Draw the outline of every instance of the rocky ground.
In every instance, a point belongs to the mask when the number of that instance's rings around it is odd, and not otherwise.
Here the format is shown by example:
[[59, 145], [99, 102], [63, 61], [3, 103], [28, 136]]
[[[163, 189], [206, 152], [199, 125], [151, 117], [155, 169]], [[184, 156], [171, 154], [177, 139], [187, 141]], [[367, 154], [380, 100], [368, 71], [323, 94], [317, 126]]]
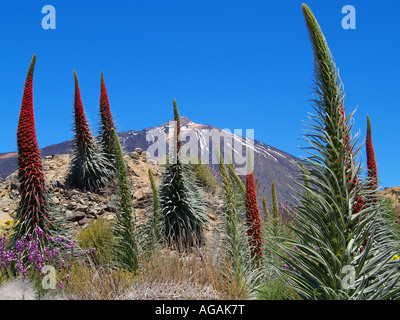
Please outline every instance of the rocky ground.
[[[73, 189], [66, 188], [65, 184], [70, 158], [69, 154], [48, 156], [43, 159], [43, 168], [50, 197], [55, 206], [64, 214], [65, 218], [78, 228], [83, 229], [94, 219], [102, 219], [113, 220], [118, 207], [119, 198], [116, 181], [111, 181], [109, 186], [98, 193], [85, 192]], [[151, 168], [156, 184], [160, 182], [163, 167], [146, 158], [146, 153], [137, 147], [134, 152], [127, 152], [124, 156], [131, 182], [131, 186], [133, 197], [133, 204], [136, 216], [139, 220], [145, 217], [146, 210], [152, 205], [152, 191], [150, 184], [148, 173], [148, 169]], [[19, 185], [17, 171], [0, 183], [0, 224], [6, 220], [12, 218], [17, 206], [19, 199]], [[207, 194], [207, 212], [210, 218], [215, 220], [215, 212], [219, 209], [222, 204], [220, 200], [217, 196], [211, 194]]]
[[[67, 188], [65, 184], [70, 160], [70, 154], [48, 156], [43, 159], [43, 168], [50, 198], [56, 209], [60, 211], [71, 224], [77, 232], [84, 229], [95, 219], [102, 219], [113, 220], [118, 209], [119, 199], [117, 181], [110, 181], [109, 185], [98, 193], [85, 192]], [[126, 152], [124, 157], [130, 178], [134, 212], [139, 222], [144, 220], [152, 205], [153, 197], [147, 170], [151, 167], [156, 184], [160, 184], [163, 167], [146, 158], [146, 154], [140, 148], [136, 148], [134, 152]], [[217, 299], [220, 294], [207, 285], [199, 286], [191, 281], [176, 283], [163, 283], [162, 279], [140, 282], [136, 283], [132, 288], [120, 293], [124, 295], [116, 298], [123, 299]], [[0, 183], [0, 225], [5, 221], [13, 218], [20, 198], [19, 190], [18, 173], [15, 172]], [[30, 283], [18, 281], [11, 281], [0, 286], [0, 299], [35, 299], [35, 290]], [[206, 209], [212, 225], [217, 221], [218, 214], [222, 207], [222, 200], [216, 195], [206, 190]], [[85, 291], [89, 299], [104, 298], [104, 293], [99, 291], [94, 286]], [[187, 257], [183, 257], [182, 263], [194, 264], [184, 259], [200, 259], [197, 253], [192, 253]], [[160, 253], [168, 258], [175, 252], [164, 249]], [[206, 237], [210, 239], [214, 229], [210, 227], [206, 232]], [[72, 295], [69, 299], [75, 299]]]
[[[111, 181], [109, 186], [99, 193], [84, 192], [73, 189], [69, 189], [65, 187], [65, 181], [67, 174], [70, 156], [66, 154], [62, 155], [47, 156], [43, 160], [43, 168], [51, 199], [54, 204], [65, 216], [70, 221], [76, 226], [84, 228], [89, 224], [92, 219], [97, 219], [101, 218], [110, 220], [114, 219], [119, 199], [117, 191], [117, 186], [115, 181]], [[147, 160], [145, 154], [139, 147], [133, 152], [126, 153], [125, 159], [130, 177], [133, 196], [133, 203], [135, 208], [135, 212], [139, 217], [144, 215], [144, 210], [151, 204], [152, 198], [152, 192], [149, 181], [148, 170], [151, 167], [156, 183], [158, 183], [163, 168], [159, 165]], [[18, 180], [17, 172], [15, 172], [4, 181], [0, 183], [0, 224], [6, 220], [11, 219], [19, 201]]]

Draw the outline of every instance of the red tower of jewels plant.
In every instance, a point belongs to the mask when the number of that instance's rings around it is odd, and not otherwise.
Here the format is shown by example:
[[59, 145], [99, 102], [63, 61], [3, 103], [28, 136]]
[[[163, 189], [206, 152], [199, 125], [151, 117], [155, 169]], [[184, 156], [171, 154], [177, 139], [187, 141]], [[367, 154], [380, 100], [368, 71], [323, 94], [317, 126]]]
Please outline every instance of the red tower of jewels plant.
[[15, 228], [14, 237], [14, 242], [19, 239], [25, 237], [29, 234], [36, 235], [38, 226], [44, 231], [47, 236], [51, 236], [57, 227], [50, 217], [48, 199], [40, 152], [37, 141], [35, 127], [35, 123], [33, 99], [33, 77], [36, 58], [34, 54], [26, 78], [17, 131], [18, 161], [18, 175], [20, 183], [20, 201], [16, 213], [17, 224]]
[[[349, 129], [347, 125], [345, 120], [346, 118], [342, 103], [339, 104], [340, 110], [341, 120], [341, 124], [344, 131], [344, 144], [345, 152], [347, 156], [345, 159], [347, 168], [346, 178], [349, 184], [349, 190], [350, 192], [355, 189], [358, 182], [357, 174], [354, 175], [353, 179], [351, 179], [351, 167], [350, 158], [353, 154], [351, 145]], [[353, 210], [353, 214], [356, 214], [360, 212], [365, 204], [366, 203], [364, 198], [358, 195], [356, 195], [352, 206]], [[354, 160], [351, 160], [353, 165], [354, 165]]]
[[376, 190], [378, 187], [377, 167], [376, 164], [374, 150], [372, 141], [371, 124], [369, 116], [367, 114], [367, 129], [366, 142], [367, 160], [367, 164], [369, 181], [369, 185], [372, 190]]
[[89, 127], [84, 111], [80, 91], [78, 79], [75, 71], [73, 71], [74, 75], [75, 83], [75, 90], [74, 111], [76, 140], [79, 150], [86, 151], [94, 148], [94, 141], [90, 131], [90, 127]]
[[109, 159], [112, 159], [114, 153], [113, 149], [111, 133], [111, 129], [115, 130], [115, 126], [113, 120], [112, 113], [111, 115], [109, 100], [106, 87], [104, 80], [103, 72], [101, 72], [100, 96], [100, 105], [101, 127], [101, 138], [103, 146], [104, 153], [106, 154]]
[[261, 229], [261, 222], [259, 210], [257, 202], [256, 188], [255, 184], [254, 171], [251, 171], [251, 173], [247, 174], [246, 181], [246, 193], [245, 200], [246, 216], [248, 229], [247, 233], [249, 237], [251, 256], [256, 262], [259, 266], [261, 263], [263, 254], [262, 253], [263, 248], [262, 247], [263, 242], [262, 238]]
[[74, 148], [71, 161], [70, 170], [68, 177], [68, 184], [72, 187], [93, 191], [95, 192], [104, 187], [111, 177], [110, 163], [102, 152], [92, 134], [84, 112], [77, 75], [74, 70], [75, 86], [74, 117], [75, 122], [74, 129], [75, 133], [74, 140]]

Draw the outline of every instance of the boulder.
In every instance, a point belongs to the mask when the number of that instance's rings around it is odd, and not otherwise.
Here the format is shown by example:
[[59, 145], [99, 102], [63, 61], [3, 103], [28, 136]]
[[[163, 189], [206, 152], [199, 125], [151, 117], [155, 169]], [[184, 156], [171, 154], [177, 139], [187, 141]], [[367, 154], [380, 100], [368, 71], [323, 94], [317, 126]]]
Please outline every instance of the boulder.
[[133, 152], [129, 154], [132, 159], [138, 160], [140, 157], [140, 155], [138, 153], [134, 152]]
[[[152, 195], [152, 189], [149, 187], [143, 187], [137, 190], [138, 196], [137, 195], [136, 199], [140, 201], [148, 198]], [[135, 196], [133, 197], [135, 198]]]
[[67, 210], [65, 213], [65, 217], [67, 221], [74, 221], [74, 212], [70, 210]]
[[58, 205], [60, 202], [57, 196], [53, 196], [51, 199], [52, 202], [56, 205]]
[[8, 206], [12, 204], [14, 201], [8, 197], [3, 197], [5, 198], [1, 198], [0, 203], [0, 208], [3, 208]]
[[97, 217], [98, 213], [98, 212], [99, 211], [94, 208], [90, 208], [85, 212], [89, 215], [95, 217]]
[[88, 208], [88, 206], [86, 205], [78, 204], [75, 209], [76, 212], [86, 212]]
[[74, 219], [75, 221], [79, 221], [85, 218], [86, 218], [86, 214], [82, 212], [75, 212], [74, 215]]
[[78, 221], [78, 224], [81, 226], [85, 225], [90, 223], [91, 221], [90, 219], [85, 217], [85, 218], [82, 219]]
[[115, 203], [111, 202], [109, 202], [107, 206], [107, 211], [113, 212], [117, 212], [117, 205]]
[[73, 210], [79, 205], [75, 202], [71, 202], [67, 205], [67, 209], [69, 210]]

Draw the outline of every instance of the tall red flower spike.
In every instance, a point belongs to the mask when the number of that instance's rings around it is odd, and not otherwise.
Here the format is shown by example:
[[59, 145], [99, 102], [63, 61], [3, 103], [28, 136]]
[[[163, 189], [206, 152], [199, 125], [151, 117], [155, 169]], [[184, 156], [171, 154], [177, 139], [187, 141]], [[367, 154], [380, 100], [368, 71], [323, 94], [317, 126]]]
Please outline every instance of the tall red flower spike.
[[[360, 212], [366, 204], [366, 202], [364, 198], [359, 196], [360, 195], [356, 195], [355, 200], [352, 207], [353, 211], [353, 214], [356, 214]], [[350, 138], [349, 131], [347, 125], [344, 125], [345, 135], [344, 139], [345, 147], [345, 152], [350, 152], [351, 154]], [[346, 179], [348, 179], [348, 183], [350, 184], [349, 189], [350, 191], [355, 190], [358, 179], [356, 174], [352, 181], [350, 175], [346, 175]], [[344, 124], [345, 118], [345, 114], [342, 105], [340, 105], [340, 110], [342, 122], [342, 124]], [[364, 245], [360, 248], [360, 252], [362, 252], [365, 244], [365, 241], [363, 241], [362, 245]], [[350, 171], [350, 164], [347, 164], [347, 170]], [[352, 228], [353, 226], [354, 225], [349, 226]], [[354, 165], [354, 160], [353, 163]], [[363, 219], [365, 218], [360, 218]]]
[[245, 203], [248, 232], [250, 244], [251, 254], [252, 257], [255, 258], [258, 263], [261, 263], [261, 258], [263, 255], [262, 251], [263, 249], [262, 245], [263, 243], [261, 232], [261, 222], [257, 200], [254, 173], [252, 172], [246, 176], [246, 194]]
[[[342, 125], [344, 125], [344, 138], [345, 152], [348, 153], [348, 152], [352, 153], [351, 149], [350, 140], [350, 136], [348, 128], [346, 124], [345, 123], [345, 114], [343, 108], [343, 107], [340, 103], [340, 110]], [[360, 195], [356, 195], [355, 200], [353, 204], [353, 214], [360, 212], [363, 208], [365, 204], [365, 200], [364, 198], [359, 196]], [[350, 186], [349, 185], [349, 190], [351, 191], [355, 188], [358, 181], [358, 179], [357, 174], [353, 179], [353, 181], [350, 176], [351, 175], [346, 175], [346, 179], [347, 179]], [[350, 171], [350, 165], [352, 164], [347, 163], [347, 170]], [[345, 160], [348, 161], [348, 159]], [[354, 160], [353, 163], [354, 165]]]
[[366, 142], [367, 160], [367, 164], [369, 181], [369, 185], [372, 190], [376, 190], [378, 187], [377, 166], [376, 164], [374, 150], [372, 140], [371, 128], [371, 124], [369, 116], [367, 114], [367, 129]]
[[33, 100], [33, 76], [36, 59], [36, 55], [34, 55], [27, 74], [23, 95], [17, 131], [18, 160], [20, 188], [21, 199], [17, 210], [16, 217], [18, 221], [16, 228], [15, 239], [25, 236], [29, 234], [34, 234], [36, 227], [40, 227], [47, 235], [52, 226], [48, 214], [47, 192], [46, 190], [40, 151], [38, 146], [35, 128], [35, 122]]
[[101, 73], [100, 96], [100, 116], [101, 114], [102, 140], [104, 146], [105, 146], [107, 153], [112, 154], [112, 149], [111, 129], [115, 129], [115, 127], [110, 109], [110, 106], [107, 92], [106, 87], [104, 80], [103, 72]]
[[90, 128], [85, 115], [81, 97], [78, 79], [75, 71], [73, 71], [75, 80], [75, 94], [74, 109], [76, 142], [79, 150], [85, 150], [88, 148], [93, 148], [93, 139], [90, 130]]

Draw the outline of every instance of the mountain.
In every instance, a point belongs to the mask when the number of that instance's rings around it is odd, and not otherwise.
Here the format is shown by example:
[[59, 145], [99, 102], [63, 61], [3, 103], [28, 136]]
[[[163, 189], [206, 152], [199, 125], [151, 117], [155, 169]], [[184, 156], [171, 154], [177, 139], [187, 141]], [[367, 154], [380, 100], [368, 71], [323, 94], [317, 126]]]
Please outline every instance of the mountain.
[[[254, 168], [255, 176], [259, 186], [258, 193], [260, 196], [264, 195], [268, 203], [272, 203], [271, 190], [272, 181], [275, 181], [278, 199], [281, 202], [292, 200], [291, 195], [294, 193], [291, 187], [297, 190], [290, 177], [298, 174], [297, 164], [300, 159], [266, 144], [248, 137], [234, 134], [209, 125], [197, 124], [182, 116], [180, 120], [181, 128], [181, 136], [191, 136], [187, 141], [191, 141], [193, 147], [198, 146], [198, 157], [202, 156], [206, 159], [212, 160], [212, 154], [209, 150], [215, 150], [214, 144], [224, 137], [225, 144], [220, 145], [221, 151], [224, 156], [227, 152], [234, 155], [235, 164], [238, 156], [245, 156], [246, 149], [254, 152]], [[169, 129], [169, 121], [157, 127], [144, 129], [140, 131], [132, 130], [118, 133], [122, 145], [125, 151], [131, 152], [138, 148], [150, 151], [153, 145], [154, 150], [154, 142], [148, 139], [158, 135], [158, 144], [161, 140], [166, 142], [166, 150], [168, 150]], [[11, 153], [0, 153], [0, 178], [4, 179], [11, 174], [17, 169], [17, 154]], [[41, 149], [42, 157], [61, 154], [69, 154], [71, 149], [72, 139], [58, 144], [51, 145]], [[209, 160], [212, 172], [217, 172], [218, 164]], [[217, 140], [213, 140], [212, 134], [210, 138], [210, 132], [213, 133]], [[240, 149], [232, 149], [239, 145], [241, 148], [241, 155]], [[153, 153], [157, 156], [161, 156], [158, 152]]]

